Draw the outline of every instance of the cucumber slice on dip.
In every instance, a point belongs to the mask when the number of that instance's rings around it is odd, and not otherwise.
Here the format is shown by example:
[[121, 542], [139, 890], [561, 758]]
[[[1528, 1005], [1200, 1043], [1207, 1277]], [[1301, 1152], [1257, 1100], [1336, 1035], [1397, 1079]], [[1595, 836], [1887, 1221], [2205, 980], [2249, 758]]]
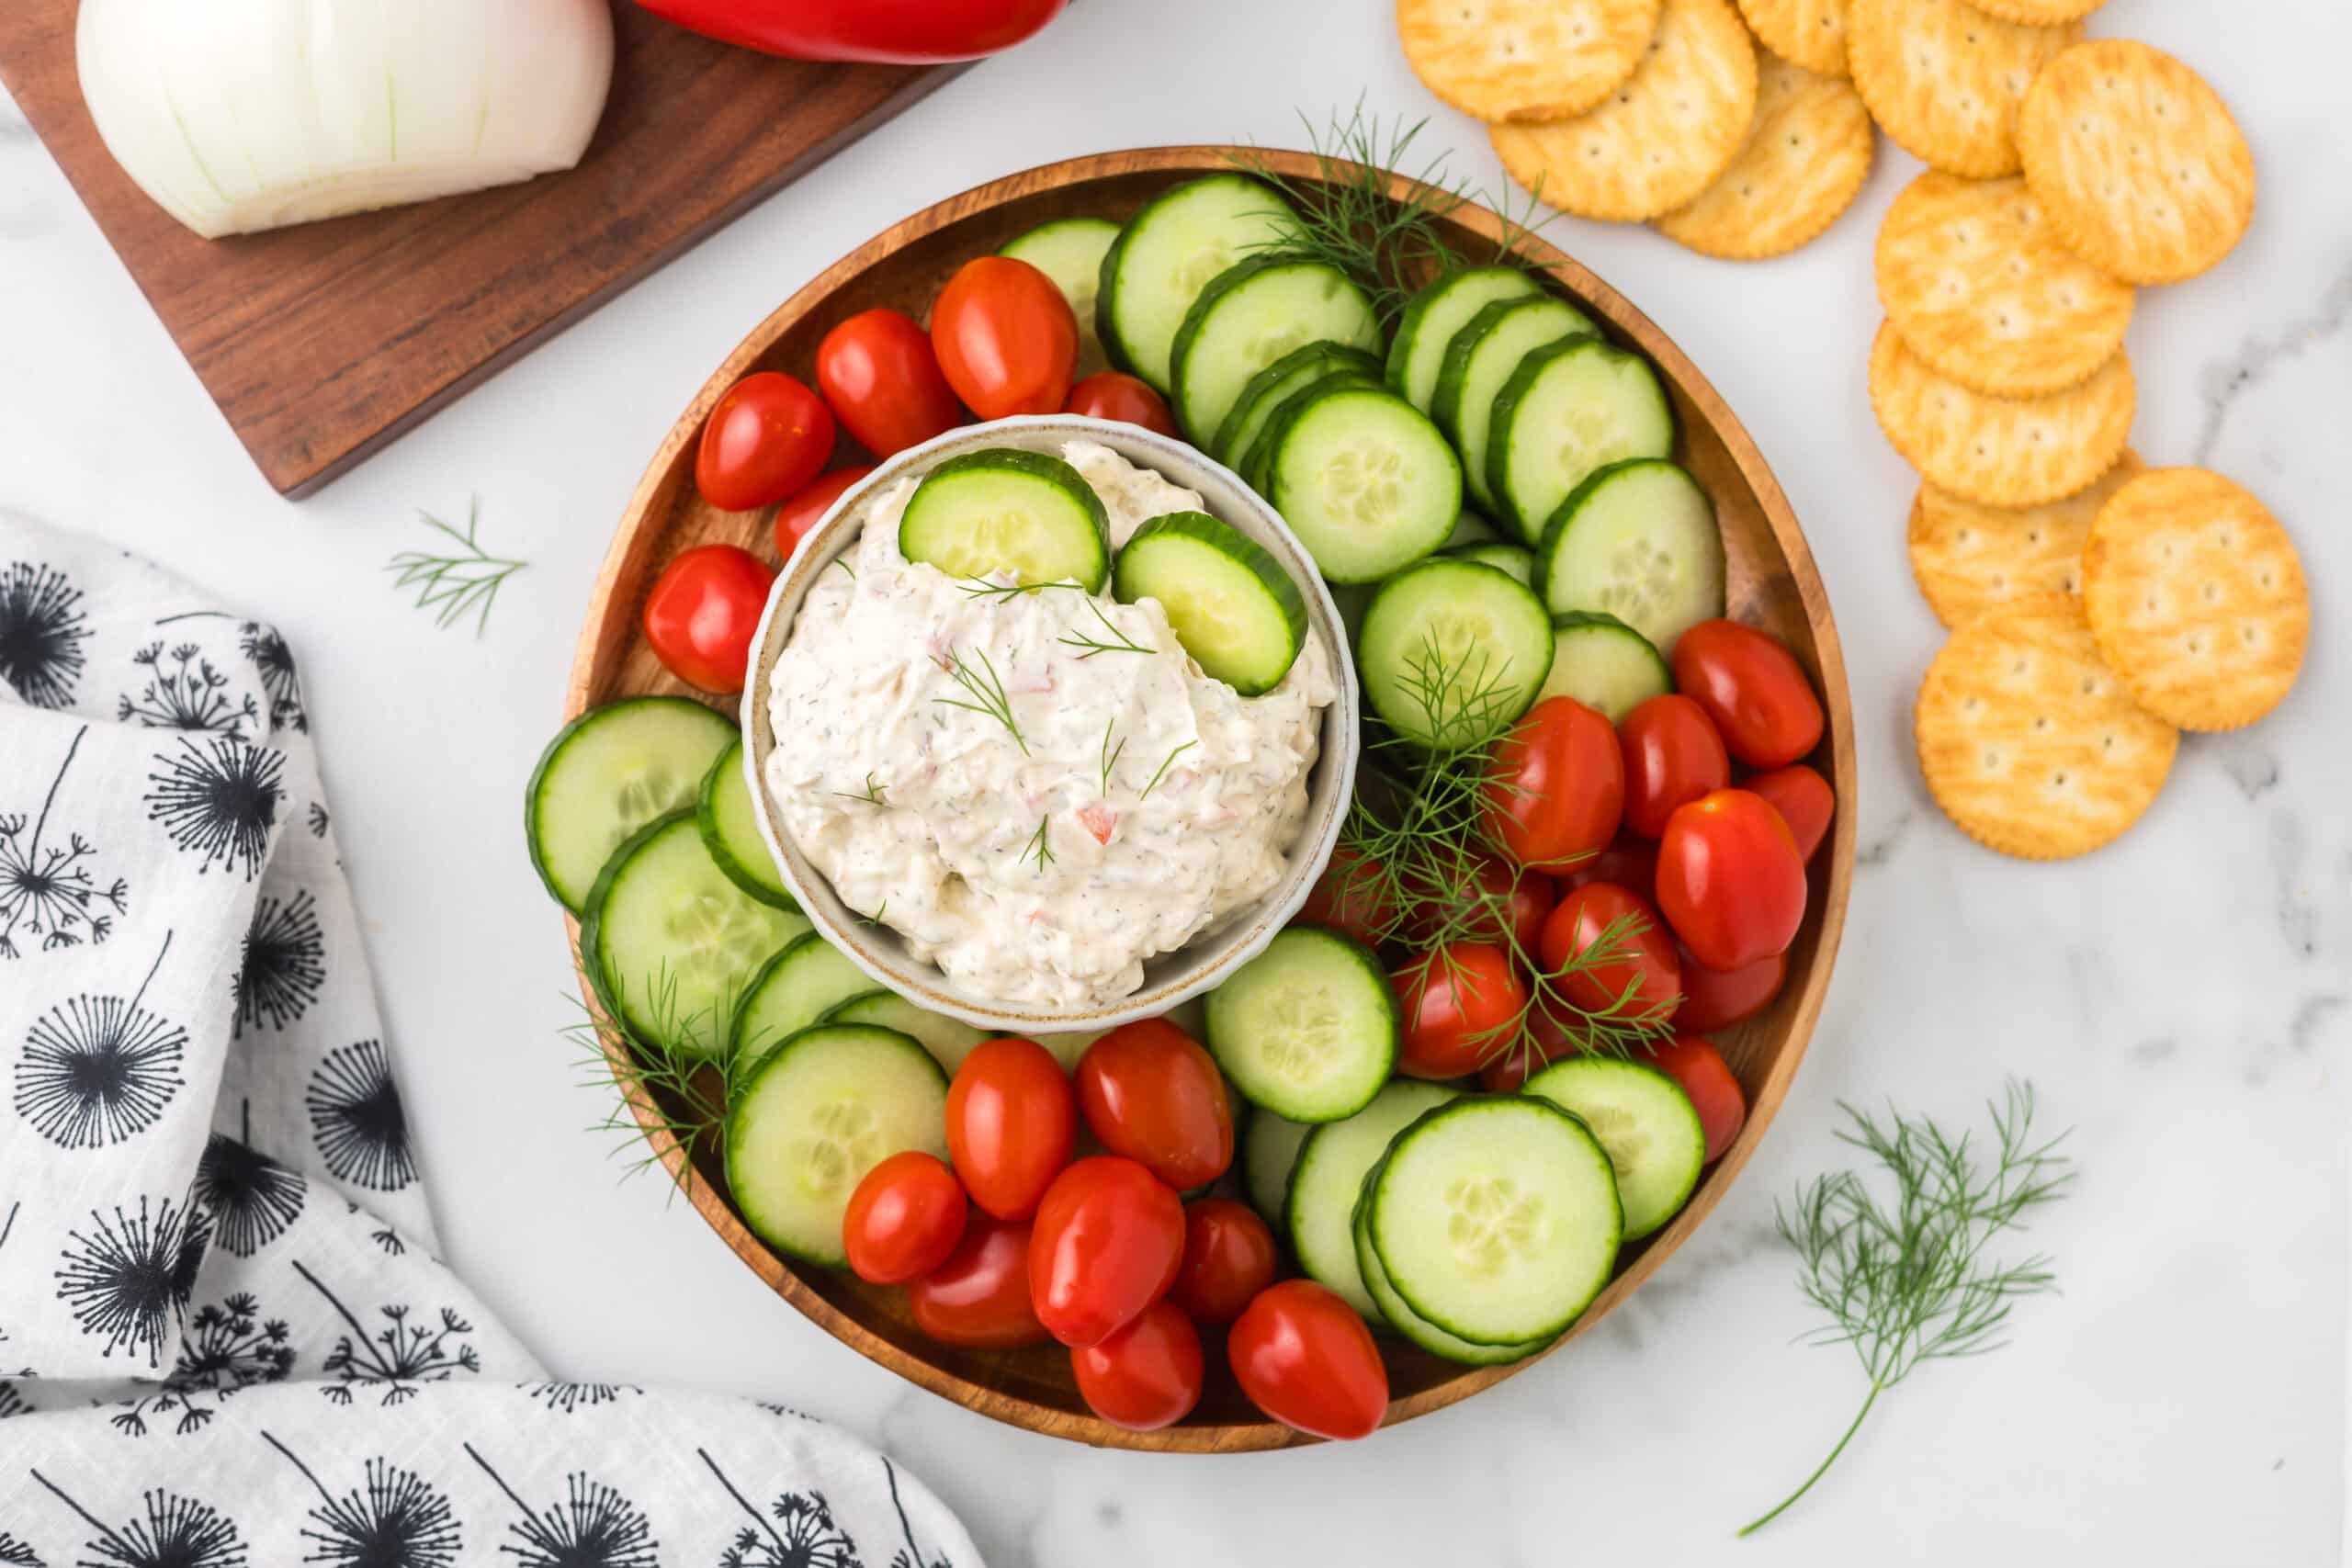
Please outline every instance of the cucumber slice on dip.
[[898, 543], [907, 560], [929, 564], [956, 579], [985, 579], [1007, 573], [1023, 587], [1075, 581], [1090, 592], [1099, 592], [1108, 576], [1110, 556], [1107, 515], [1100, 500], [1076, 469], [1058, 457], [1011, 448], [989, 448], [949, 459], [925, 476], [904, 509]]
[[1280, 684], [1301, 649], [1306, 627], [1306, 604], [1297, 587], [1270, 553], [1220, 520], [1197, 511], [1156, 517], [1138, 529], [1118, 556], [1114, 588], [1119, 602], [1129, 604], [1147, 598], [1159, 600], [1181, 644], [1204, 671], [1246, 696], [1260, 695]]

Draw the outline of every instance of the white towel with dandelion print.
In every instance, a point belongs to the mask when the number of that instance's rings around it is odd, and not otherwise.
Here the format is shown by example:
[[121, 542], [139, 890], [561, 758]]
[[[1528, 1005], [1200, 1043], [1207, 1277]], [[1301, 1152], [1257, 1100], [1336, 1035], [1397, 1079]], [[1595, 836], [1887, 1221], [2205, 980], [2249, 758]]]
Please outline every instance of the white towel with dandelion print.
[[319, 776], [292, 655], [277, 633], [107, 545], [0, 518], [0, 1567], [251, 1568], [308, 1562], [439, 1568], [463, 1563], [966, 1568], [978, 1559], [962, 1528], [926, 1490], [855, 1440], [775, 1406], [550, 1381], [433, 1253], [430, 1220]]

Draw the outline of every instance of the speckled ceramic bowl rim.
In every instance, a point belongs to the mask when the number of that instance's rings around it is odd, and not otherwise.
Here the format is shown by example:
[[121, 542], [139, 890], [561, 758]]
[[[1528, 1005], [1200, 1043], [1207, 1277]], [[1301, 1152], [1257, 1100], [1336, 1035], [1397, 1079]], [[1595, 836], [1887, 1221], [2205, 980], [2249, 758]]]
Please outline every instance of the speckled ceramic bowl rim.
[[[1233, 472], [1189, 446], [1137, 426], [1071, 415], [1018, 417], [956, 429], [891, 457], [842, 493], [795, 552], [775, 581], [755, 637], [755, 654], [741, 712], [747, 780], [763, 839], [795, 899], [823, 936], [875, 981], [926, 1008], [991, 1032], [1049, 1033], [1103, 1030], [1159, 1014], [1209, 989], [1261, 952], [1301, 908], [1338, 840], [1362, 749], [1357, 681], [1340, 614], [1309, 555], [1275, 512]], [[1205, 938], [1147, 963], [1144, 986], [1113, 1003], [1069, 1009], [1025, 1007], [976, 997], [953, 987], [935, 964], [912, 959], [896, 932], [860, 921], [793, 841], [762, 781], [775, 743], [767, 700], [772, 673], [810, 584], [859, 537], [858, 515], [868, 495], [967, 451], [1001, 445], [1055, 453], [1071, 438], [1094, 441], [1203, 496], [1206, 509], [1268, 549], [1300, 586], [1307, 603], [1308, 630], [1330, 656], [1339, 694], [1323, 714], [1319, 755], [1310, 777], [1308, 811], [1283, 881], [1244, 917]]]

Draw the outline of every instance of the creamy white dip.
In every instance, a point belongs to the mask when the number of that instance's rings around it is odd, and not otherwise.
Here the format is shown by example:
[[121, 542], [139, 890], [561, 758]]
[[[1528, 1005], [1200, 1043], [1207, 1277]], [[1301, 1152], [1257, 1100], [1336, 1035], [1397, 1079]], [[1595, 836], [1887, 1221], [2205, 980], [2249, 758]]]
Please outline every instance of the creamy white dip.
[[[1080, 1006], [1114, 1001], [1142, 986], [1144, 962], [1226, 924], [1276, 886], [1304, 819], [1322, 710], [1337, 694], [1329, 657], [1311, 637], [1280, 686], [1254, 699], [1207, 675], [1183, 651], [1156, 599], [1125, 605], [1069, 587], [991, 596], [899, 554], [898, 524], [918, 481], [907, 478], [868, 499], [860, 541], [808, 591], [770, 682], [770, 712], [776, 742], [764, 779], [789, 833], [850, 908], [892, 928], [967, 994], [1011, 1003]], [[1204, 506], [1201, 497], [1094, 443], [1073, 440], [1062, 453], [1103, 502], [1114, 547], [1151, 517]], [[1001, 685], [1013, 727], [983, 710]], [[989, 694], [981, 700], [955, 676], [960, 667]], [[1090, 654], [1083, 642], [1138, 645]]]

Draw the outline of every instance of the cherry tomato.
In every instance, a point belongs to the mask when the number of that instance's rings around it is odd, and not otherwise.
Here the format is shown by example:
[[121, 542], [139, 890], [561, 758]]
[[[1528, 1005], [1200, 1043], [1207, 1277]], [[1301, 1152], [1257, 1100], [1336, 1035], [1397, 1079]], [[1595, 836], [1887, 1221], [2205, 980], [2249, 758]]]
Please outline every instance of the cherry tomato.
[[1698, 1035], [1679, 1033], [1667, 1043], [1653, 1048], [1651, 1061], [1676, 1079], [1690, 1098], [1701, 1122], [1704, 1144], [1703, 1161], [1711, 1163], [1721, 1156], [1739, 1134], [1747, 1114], [1747, 1099], [1739, 1083], [1711, 1042]]
[[1806, 874], [1794, 840], [1778, 811], [1761, 797], [1742, 789], [1722, 789], [1676, 809], [1660, 841], [1657, 873], [1658, 907], [1683, 943], [1704, 965], [1720, 970], [1735, 970], [1786, 950], [1804, 918], [1807, 895]]
[[1388, 1404], [1388, 1378], [1377, 1347], [1363, 1319], [1337, 1294], [1314, 1281], [1301, 1279], [1281, 1281], [1260, 1292], [1234, 1325], [1227, 1340], [1227, 1357], [1238, 1382], [1252, 1403], [1272, 1418], [1309, 1435], [1341, 1440], [1363, 1438], [1378, 1427]]
[[911, 1285], [909, 1299], [915, 1323], [925, 1335], [940, 1343], [970, 1348], [1015, 1348], [1046, 1343], [1050, 1337], [1031, 1305], [1028, 1264], [1033, 1228], [1025, 1223], [1004, 1224], [977, 1213], [971, 1214], [956, 1248], [937, 1269]]
[[1029, 1262], [1031, 1296], [1039, 1318], [1057, 1340], [1073, 1347], [1094, 1346], [1125, 1325], [1167, 1292], [1179, 1273], [1184, 1245], [1185, 1219], [1178, 1195], [1137, 1162], [1113, 1155], [1080, 1158], [1056, 1177], [1036, 1211]]
[[1563, 695], [1540, 701], [1495, 747], [1486, 791], [1489, 829], [1505, 850], [1521, 865], [1555, 869], [1606, 846], [1616, 830], [1627, 798], [1627, 778], [1616, 736], [1603, 715]]
[[1809, 863], [1826, 837], [1835, 811], [1835, 791], [1817, 771], [1807, 765], [1799, 763], [1750, 775], [1739, 786], [1764, 798], [1779, 812], [1795, 842], [1801, 860]]
[[1150, 1303], [1135, 1319], [1097, 1344], [1070, 1350], [1074, 1379], [1090, 1409], [1107, 1422], [1130, 1430], [1152, 1431], [1180, 1420], [1196, 1406], [1204, 1385], [1204, 1362], [1199, 1336], [1192, 1321], [1173, 1303], [1164, 1300]]
[[1557, 897], [1556, 886], [1543, 873], [1518, 868], [1498, 857], [1479, 862], [1467, 886], [1448, 890], [1446, 897], [1419, 900], [1410, 910], [1410, 927], [1426, 941], [1435, 941], [1449, 932], [1455, 939], [1483, 942], [1508, 949], [1511, 941], [1505, 929], [1517, 938], [1519, 953], [1532, 955], [1544, 923]]
[[1564, 1022], [1554, 1015], [1549, 1001], [1539, 998], [1528, 1009], [1519, 1039], [1504, 1055], [1490, 1059], [1479, 1073], [1481, 1088], [1490, 1093], [1511, 1093], [1519, 1089], [1527, 1078], [1548, 1065], [1576, 1054], [1580, 1048]]
[[961, 424], [964, 412], [941, 369], [930, 335], [912, 319], [896, 310], [875, 308], [854, 314], [834, 326], [820, 343], [816, 355], [817, 384], [825, 400], [851, 435], [876, 457], [886, 457]]
[[[1591, 1013], [1615, 1009], [1630, 985], [1634, 991], [1624, 1011], [1634, 1018], [1672, 1004], [1680, 987], [1679, 968], [1672, 936], [1656, 910], [1632, 891], [1614, 884], [1591, 882], [1566, 894], [1544, 927], [1540, 949], [1546, 970], [1565, 976], [1559, 988], [1570, 1003]], [[1569, 964], [1600, 942], [1616, 926], [1611, 945], [1623, 954], [1566, 973]]]
[[1724, 618], [1702, 622], [1683, 633], [1672, 653], [1675, 687], [1696, 702], [1713, 722], [1730, 755], [1755, 768], [1776, 768], [1803, 757], [1818, 743], [1824, 728], [1824, 712], [1802, 667], [1779, 641], [1756, 629]]
[[951, 1084], [946, 1107], [946, 1135], [954, 1168], [977, 1205], [1001, 1221], [1031, 1218], [1048, 1186], [1071, 1158], [1076, 1129], [1076, 1099], [1059, 1064], [1045, 1048], [1027, 1039], [1006, 1037], [982, 1042], [963, 1060]]
[[851, 1269], [863, 1280], [884, 1285], [905, 1283], [935, 1271], [953, 1252], [964, 1231], [968, 1207], [963, 1189], [946, 1165], [929, 1153], [910, 1149], [886, 1158], [870, 1169], [853, 1192], [843, 1220], [843, 1244]]
[[1770, 1004], [1784, 984], [1787, 967], [1785, 953], [1776, 953], [1737, 969], [1720, 971], [1706, 967], [1684, 947], [1679, 949], [1683, 999], [1671, 1021], [1678, 1030], [1710, 1032], [1745, 1021]]
[[1014, 259], [990, 255], [969, 261], [948, 281], [933, 303], [931, 334], [940, 367], [957, 396], [985, 421], [1016, 414], [1058, 412], [1069, 394], [1078, 347], [1078, 329], [1072, 308], [1057, 285], [1033, 265]]
[[1649, 902], [1655, 902], [1656, 842], [1622, 833], [1606, 850], [1556, 875], [1563, 895], [1593, 881], [1607, 882], [1623, 886]]
[[748, 675], [752, 644], [775, 573], [748, 552], [731, 545], [715, 544], [691, 547], [665, 565], [647, 598], [642, 622], [647, 639], [666, 669], [686, 683], [718, 695], [741, 692]]
[[1170, 1292], [1171, 1300], [1197, 1323], [1220, 1324], [1231, 1322], [1272, 1279], [1276, 1266], [1276, 1248], [1271, 1229], [1253, 1209], [1230, 1200], [1205, 1197], [1186, 1206], [1185, 1243], [1178, 1277]]
[[1180, 434], [1167, 403], [1149, 384], [1134, 376], [1115, 371], [1102, 371], [1079, 380], [1072, 388], [1062, 412], [1130, 423], [1173, 437]]
[[1516, 1021], [1527, 1007], [1527, 991], [1503, 949], [1479, 942], [1454, 942], [1418, 958], [1397, 973], [1394, 979], [1405, 1019], [1396, 1071], [1418, 1077], [1443, 1079], [1473, 1073], [1491, 1055], [1505, 1048]]
[[1138, 1162], [1179, 1191], [1203, 1186], [1221, 1177], [1232, 1160], [1235, 1131], [1222, 1076], [1213, 1057], [1200, 1044], [1165, 1019], [1148, 1019], [1117, 1027], [1088, 1045], [1074, 1074], [1078, 1102], [1089, 1128], [1109, 1152]]
[[780, 504], [774, 519], [775, 542], [780, 558], [788, 561], [804, 537], [814, 529], [835, 501], [854, 484], [874, 471], [873, 466], [857, 466], [831, 471], [818, 477]]
[[1729, 784], [1729, 761], [1722, 739], [1705, 712], [1689, 697], [1665, 694], [1645, 701], [1628, 714], [1618, 730], [1625, 777], [1625, 828], [1642, 838], [1656, 840], [1663, 831], [1666, 820], [1675, 807]]
[[1298, 918], [1340, 931], [1368, 946], [1375, 946], [1396, 922], [1396, 914], [1376, 863], [1363, 859], [1346, 848], [1335, 849], [1326, 868], [1312, 887]]
[[707, 503], [729, 511], [744, 511], [776, 503], [802, 488], [824, 468], [835, 443], [835, 421], [822, 400], [799, 380], [779, 372], [762, 372], [744, 378], [721, 396], [705, 423], [696, 453], [695, 488]]

